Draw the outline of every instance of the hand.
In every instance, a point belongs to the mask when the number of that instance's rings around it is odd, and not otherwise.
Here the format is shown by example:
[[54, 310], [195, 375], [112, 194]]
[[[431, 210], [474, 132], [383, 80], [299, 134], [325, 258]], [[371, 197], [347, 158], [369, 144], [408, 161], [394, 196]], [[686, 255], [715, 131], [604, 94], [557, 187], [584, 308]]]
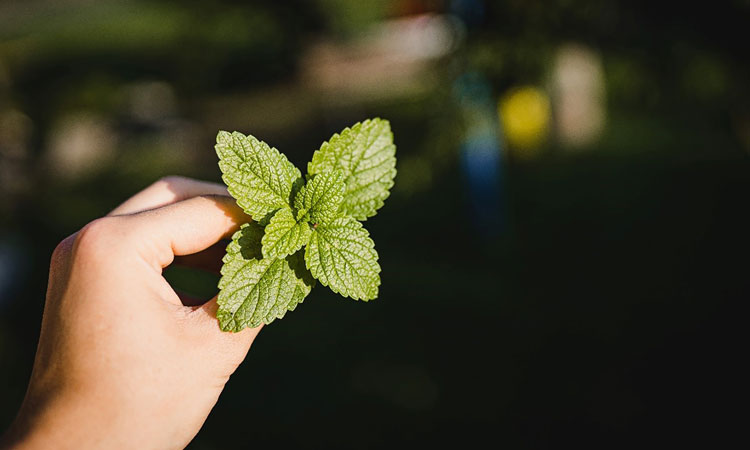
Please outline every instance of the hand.
[[186, 306], [160, 273], [178, 256], [198, 253], [227, 237], [249, 218], [239, 210], [222, 185], [172, 177], [160, 181], [134, 196], [104, 218], [97, 219], [59, 244], [53, 253], [39, 344], [27, 396], [5, 443], [18, 448], [184, 448], [196, 434], [216, 402], [227, 380], [245, 357], [260, 328], [234, 333], [221, 332], [216, 318], [216, 297], [200, 306]]

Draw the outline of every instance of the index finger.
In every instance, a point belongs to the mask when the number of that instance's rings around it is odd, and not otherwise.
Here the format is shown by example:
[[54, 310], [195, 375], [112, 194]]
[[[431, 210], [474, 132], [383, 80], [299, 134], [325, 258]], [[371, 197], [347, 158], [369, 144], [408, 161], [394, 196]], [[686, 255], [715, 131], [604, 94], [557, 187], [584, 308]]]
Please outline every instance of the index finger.
[[200, 195], [220, 195], [229, 196], [226, 186], [221, 184], [198, 180], [180, 176], [168, 176], [160, 179], [128, 199], [108, 214], [109, 216], [126, 215], [160, 207], [193, 197]]

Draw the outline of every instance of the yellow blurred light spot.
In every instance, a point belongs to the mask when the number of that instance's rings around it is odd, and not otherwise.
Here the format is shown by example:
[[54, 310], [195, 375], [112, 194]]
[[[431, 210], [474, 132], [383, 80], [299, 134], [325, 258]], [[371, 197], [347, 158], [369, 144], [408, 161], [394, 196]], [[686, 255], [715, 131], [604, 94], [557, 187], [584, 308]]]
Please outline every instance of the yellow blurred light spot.
[[510, 147], [525, 155], [533, 155], [547, 136], [549, 126], [550, 104], [548, 96], [541, 90], [532, 86], [526, 86], [511, 90], [501, 97], [498, 104], [498, 110], [502, 129]]

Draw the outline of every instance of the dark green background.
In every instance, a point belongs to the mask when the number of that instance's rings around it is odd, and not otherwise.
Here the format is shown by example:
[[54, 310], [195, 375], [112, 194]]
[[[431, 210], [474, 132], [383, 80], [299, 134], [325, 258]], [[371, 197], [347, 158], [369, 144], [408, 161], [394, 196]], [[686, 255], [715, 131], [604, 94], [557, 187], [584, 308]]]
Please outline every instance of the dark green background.
[[[750, 294], [748, 275], [750, 172], [748, 137], [750, 110], [746, 40], [749, 11], [747, 1], [713, 2], [696, 6], [635, 1], [484, 1], [484, 14], [467, 25], [465, 44], [429, 70], [437, 82], [424, 92], [395, 99], [371, 99], [342, 107], [315, 105], [301, 121], [288, 112], [306, 101], [298, 90], [279, 94], [276, 85], [295, 84], [303, 52], [316, 35], [345, 42], [369, 24], [401, 13], [455, 11], [457, 2], [299, 1], [287, 2], [19, 2], [0, 5], [0, 60], [9, 80], [0, 83], [0, 110], [16, 109], [32, 121], [28, 154], [20, 161], [1, 155], [0, 164], [17, 164], [24, 186], [1, 194], [0, 237], [15, 259], [0, 268], [14, 279], [0, 304], [0, 426], [9, 424], [24, 394], [38, 335], [49, 257], [57, 242], [162, 175], [178, 174], [219, 181], [212, 141], [219, 126], [255, 133], [242, 99], [289, 125], [283, 130], [270, 127], [260, 137], [281, 149], [301, 168], [321, 141], [348, 124], [374, 115], [391, 119], [400, 160], [422, 161], [432, 168], [432, 177], [417, 189], [399, 189], [400, 180], [417, 176], [403, 169], [383, 210], [366, 224], [377, 245], [383, 269], [380, 298], [367, 304], [342, 299], [320, 285], [294, 313], [264, 329], [193, 444], [194, 448], [289, 446], [320, 448], [386, 448], [399, 445], [492, 445], [514, 448], [557, 448], [573, 445], [603, 448], [670, 447], [686, 444], [719, 447], [742, 429], [737, 408], [745, 317], [738, 310]], [[495, 97], [517, 84], [542, 84], [555, 48], [568, 41], [585, 43], [601, 53], [607, 86], [607, 127], [599, 142], [572, 155], [550, 140], [535, 159], [507, 158], [502, 165], [503, 230], [486, 235], [476, 232], [458, 156], [461, 128], [450, 84], [463, 70], [485, 74]], [[62, 179], [45, 164], [44, 154], [52, 125], [69, 111], [84, 111], [105, 117], [119, 136], [115, 157], [85, 176]], [[174, 117], [187, 122], [203, 152], [182, 155], [179, 140], [166, 144], [162, 127], [131, 120], [123, 111], [119, 88], [145, 79], [168, 82], [177, 97]], [[216, 277], [174, 270], [170, 276], [182, 287], [210, 296]], [[270, 101], [252, 94], [275, 91]]]

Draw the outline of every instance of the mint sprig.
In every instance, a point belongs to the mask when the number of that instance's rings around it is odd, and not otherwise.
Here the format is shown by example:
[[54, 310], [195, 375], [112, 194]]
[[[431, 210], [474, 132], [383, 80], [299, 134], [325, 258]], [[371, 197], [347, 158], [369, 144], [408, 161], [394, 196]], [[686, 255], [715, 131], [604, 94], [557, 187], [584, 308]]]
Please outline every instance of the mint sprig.
[[219, 131], [215, 148], [224, 180], [230, 193], [254, 222], [243, 225], [233, 237], [223, 261], [217, 316], [223, 331], [239, 331], [281, 318], [303, 301], [317, 281], [346, 297], [366, 301], [377, 298], [381, 271], [374, 243], [360, 221], [375, 215], [388, 196], [396, 174], [395, 147], [389, 121], [376, 118], [356, 124], [335, 135], [316, 150], [308, 167], [308, 174], [304, 180], [299, 170], [279, 151], [254, 137], [237, 132]]

